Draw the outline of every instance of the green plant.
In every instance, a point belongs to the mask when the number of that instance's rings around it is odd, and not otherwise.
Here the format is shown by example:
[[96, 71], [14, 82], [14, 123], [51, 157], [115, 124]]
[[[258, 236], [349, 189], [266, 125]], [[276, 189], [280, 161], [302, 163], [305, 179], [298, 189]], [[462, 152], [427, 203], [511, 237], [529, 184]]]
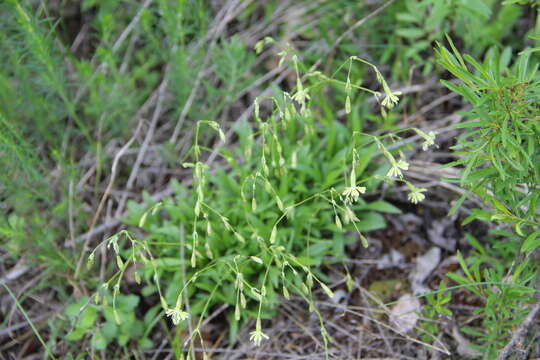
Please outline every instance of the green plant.
[[[113, 300], [113, 296], [106, 294], [92, 302], [88, 297], [83, 297], [78, 301], [67, 306], [64, 312], [72, 324], [72, 329], [65, 338], [70, 341], [78, 341], [92, 333], [91, 344], [93, 350], [104, 350], [111, 342], [116, 341], [118, 345], [124, 346], [131, 340], [137, 341], [138, 347], [142, 349], [150, 348], [153, 343], [148, 337], [155, 314], [156, 313], [151, 311], [146, 313], [143, 320], [137, 319], [135, 309], [139, 303], [139, 297], [135, 295], [119, 295]], [[100, 294], [106, 292], [101, 289]]]
[[[539, 226], [537, 201], [540, 196], [540, 153], [539, 149], [540, 129], [540, 111], [535, 100], [540, 96], [540, 77], [537, 71], [538, 64], [531, 58], [531, 52], [526, 50], [521, 53], [512, 67], [508, 67], [511, 59], [511, 50], [507, 48], [501, 54], [494, 48], [487, 54], [483, 65], [467, 55], [462, 56], [450, 41], [453, 50], [453, 54], [440, 45], [437, 51], [440, 64], [463, 81], [459, 86], [443, 80], [447, 87], [463, 96], [474, 107], [466, 115], [473, 119], [457, 126], [466, 130], [454, 148], [460, 159], [447, 165], [452, 166], [460, 165], [464, 166], [459, 183], [492, 206], [494, 210], [480, 209], [475, 210], [467, 222], [475, 218], [491, 221], [501, 221], [513, 225], [517, 234], [523, 236], [533, 233], [534, 228]], [[536, 247], [529, 244], [535, 239], [527, 239], [522, 250], [532, 251]], [[455, 211], [466, 197], [464, 194], [451, 210]], [[476, 70], [470, 71], [465, 61]]]
[[530, 285], [534, 286], [534, 271], [538, 271], [531, 260], [533, 251], [540, 246], [538, 200], [540, 193], [540, 109], [537, 103], [540, 93], [540, 77], [537, 71], [538, 66], [532, 50], [523, 50], [511, 65], [512, 53], [509, 47], [500, 52], [495, 48], [489, 50], [482, 64], [469, 55], [462, 55], [448, 38], [452, 52], [439, 44], [437, 50], [438, 62], [462, 81], [458, 86], [443, 80], [447, 87], [463, 96], [473, 107], [466, 115], [470, 120], [456, 126], [466, 130], [454, 147], [455, 152], [460, 158], [446, 166], [462, 166], [460, 178], [454, 180], [469, 191], [456, 202], [449, 213], [455, 212], [467, 196], [474, 195], [479, 197], [487, 207], [471, 210], [472, 214], [465, 220], [465, 224], [475, 219], [499, 222], [513, 227], [515, 234], [505, 233], [508, 242], [494, 245], [499, 251], [499, 257], [511, 251], [513, 258], [501, 264], [471, 236], [467, 237], [478, 253], [466, 259], [458, 252], [460, 264], [465, 276], [454, 274], [449, 276], [485, 301], [481, 311], [485, 314], [483, 331], [468, 331], [481, 342], [485, 357], [492, 360], [509, 338], [513, 327], [523, 319], [527, 312], [522, 306], [532, 301]]
[[521, 262], [511, 274], [507, 273], [519, 249], [520, 237], [507, 231], [497, 230], [492, 230], [486, 241], [486, 245], [482, 245], [475, 237], [466, 232], [465, 237], [473, 249], [466, 258], [458, 250], [457, 257], [461, 272], [454, 272], [446, 274], [449, 279], [458, 284], [447, 288], [446, 281], [442, 281], [436, 291], [425, 293], [426, 303], [422, 312], [426, 319], [422, 322], [421, 333], [426, 342], [432, 341], [432, 334], [436, 334], [450, 322], [448, 318], [456, 315], [448, 308], [452, 303], [452, 292], [468, 291], [477, 296], [482, 301], [482, 305], [475, 309], [471, 314], [477, 317], [478, 321], [461, 328], [462, 332], [475, 339], [476, 343], [468, 345], [487, 359], [494, 359], [506, 344], [515, 329], [527, 314], [529, 310], [524, 305], [535, 301], [535, 293], [539, 291], [535, 286], [537, 267], [533, 262]]
[[452, 310], [448, 309], [448, 305], [452, 299], [452, 293], [447, 290], [447, 286], [445, 281], [441, 281], [436, 292], [428, 292], [425, 294], [426, 302], [422, 310], [423, 314], [428, 321], [423, 321], [421, 328], [427, 335], [423, 335], [424, 341], [429, 342], [433, 340], [432, 334], [437, 334], [440, 330], [439, 321], [444, 316], [453, 316]]
[[[498, 231], [488, 239], [490, 247], [482, 246], [478, 240], [467, 233], [466, 237], [475, 250], [465, 259], [461, 253], [457, 253], [460, 266], [465, 276], [455, 273], [451, 273], [447, 275], [458, 284], [465, 287], [484, 301], [483, 305], [474, 311], [474, 315], [481, 316], [481, 325], [478, 329], [470, 326], [462, 328], [463, 332], [473, 337], [477, 342], [474, 347], [484, 354], [485, 359], [494, 359], [508, 341], [513, 331], [528, 313], [528, 308], [522, 305], [534, 302], [535, 282], [537, 267], [531, 262], [521, 262], [513, 268], [512, 273], [507, 273], [515, 256], [520, 253], [519, 244], [519, 237], [509, 232]], [[501, 238], [508, 240], [501, 243]]]
[[[426, 54], [431, 54], [431, 49], [434, 42], [443, 40], [445, 33], [451, 33], [454, 38], [462, 40], [468, 50], [475, 55], [479, 55], [489, 46], [500, 43], [503, 38], [510, 35], [512, 29], [521, 15], [522, 7], [509, 5], [502, 6], [497, 0], [472, 0], [468, 1], [454, 0], [447, 1], [429, 0], [405, 0], [403, 10], [396, 13], [395, 18], [397, 22], [395, 29], [395, 36], [407, 45], [400, 53], [399, 62], [412, 60], [415, 66], [421, 66], [424, 76], [432, 72], [435, 64], [432, 57], [426, 57]], [[396, 62], [395, 66], [401, 66]]]
[[[189, 154], [192, 161], [184, 163], [185, 167], [193, 169], [193, 180], [190, 187], [175, 185], [176, 196], [158, 204], [147, 202], [149, 209], [131, 204], [127, 223], [141, 228], [147, 235], [139, 240], [126, 231], [121, 234], [132, 246], [120, 245], [118, 235], [108, 240], [117, 256], [118, 273], [108, 282], [117, 294], [124, 271], [132, 264], [148, 283], [145, 294], [157, 293], [161, 300], [157, 307], [162, 307], [176, 326], [185, 327], [184, 321], [193, 322], [188, 354], [198, 334], [204, 346], [200, 331], [202, 321], [216, 305], [227, 304], [234, 308], [228, 315], [230, 326], [230, 341], [234, 343], [237, 329], [251, 319], [256, 319], [251, 338], [258, 345], [265, 337], [260, 320], [271, 317], [279, 303], [279, 296], [289, 297], [290, 293], [295, 293], [305, 299], [311, 310], [319, 314], [313, 303], [312, 293], [318, 286], [330, 297], [333, 293], [324, 282], [328, 279], [318, 266], [330, 262], [340, 262], [343, 258], [346, 245], [359, 240], [366, 248], [369, 242], [362, 233], [385, 227], [385, 221], [380, 212], [399, 213], [397, 208], [381, 200], [367, 200], [361, 195], [374, 192], [383, 181], [398, 181], [406, 183], [410, 190], [409, 199], [415, 203], [423, 200], [425, 189], [417, 188], [404, 178], [403, 171], [409, 167], [400, 150], [398, 160], [386, 147], [400, 139], [394, 134], [375, 136], [350, 130], [340, 122], [319, 120], [311, 104], [311, 97], [315, 90], [326, 84], [344, 87], [346, 93], [345, 112], [350, 113], [349, 97], [356, 88], [380, 97], [378, 93], [356, 84], [348, 75], [345, 84], [316, 72], [300, 75], [298, 59], [293, 55], [292, 64], [297, 74], [297, 85], [293, 94], [278, 91], [274, 96], [256, 99], [254, 106], [254, 125], [244, 123], [235, 128], [239, 146], [233, 150], [219, 147], [219, 151], [200, 145], [200, 133], [205, 126], [216, 132], [221, 141], [227, 140], [218, 123], [204, 120], [198, 122], [194, 131], [194, 143]], [[374, 70], [385, 95], [381, 105], [390, 110], [398, 101], [398, 94], [391, 90], [377, 68], [353, 56], [345, 65], [366, 64]], [[221, 156], [227, 169], [212, 170], [203, 161], [203, 154], [213, 152]], [[424, 139], [424, 148], [433, 144], [435, 135], [416, 130]], [[329, 341], [322, 318], [318, 315], [325, 345]], [[387, 164], [375, 161], [381, 155], [387, 160]]]

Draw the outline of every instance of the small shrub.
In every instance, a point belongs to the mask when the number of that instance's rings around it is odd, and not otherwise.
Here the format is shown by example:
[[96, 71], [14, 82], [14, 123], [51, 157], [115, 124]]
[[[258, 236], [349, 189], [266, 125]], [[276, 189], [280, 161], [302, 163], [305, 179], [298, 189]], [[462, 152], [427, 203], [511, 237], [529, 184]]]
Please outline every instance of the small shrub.
[[472, 110], [465, 114], [470, 120], [456, 126], [466, 130], [454, 147], [455, 152], [460, 158], [447, 166], [462, 166], [460, 179], [453, 179], [469, 191], [456, 202], [449, 213], [455, 212], [467, 196], [475, 195], [482, 199], [485, 207], [471, 210], [472, 214], [464, 221], [464, 225], [475, 219], [500, 223], [512, 227], [514, 232], [499, 232], [504, 237], [492, 242], [492, 248], [488, 250], [469, 234], [468, 239], [475, 251], [465, 259], [458, 251], [458, 258], [463, 275], [449, 274], [450, 278], [466, 288], [483, 300], [483, 306], [475, 312], [482, 315], [482, 330], [462, 329], [479, 342], [478, 347], [487, 359], [494, 359], [509, 339], [514, 329], [527, 314], [527, 304], [533, 301], [536, 283], [535, 274], [538, 270], [532, 253], [540, 246], [538, 212], [538, 199], [540, 195], [540, 109], [537, 102], [540, 97], [540, 77], [537, 71], [538, 64], [533, 57], [534, 51], [529, 49], [520, 53], [511, 65], [512, 53], [509, 47], [500, 52], [495, 47], [489, 50], [482, 64], [469, 55], [462, 55], [448, 38], [452, 52], [439, 44], [437, 54], [439, 63], [462, 81], [458, 86], [443, 80], [447, 87], [463, 96], [472, 106]]

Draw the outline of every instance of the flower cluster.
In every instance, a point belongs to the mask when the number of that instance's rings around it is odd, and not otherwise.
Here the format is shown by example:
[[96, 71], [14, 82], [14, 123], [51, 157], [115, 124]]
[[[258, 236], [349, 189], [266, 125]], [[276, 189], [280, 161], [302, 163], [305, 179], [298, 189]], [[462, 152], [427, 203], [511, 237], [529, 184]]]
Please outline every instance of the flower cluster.
[[351, 185], [353, 186], [346, 187], [342, 193], [342, 195], [344, 198], [344, 203], [346, 204], [350, 204], [354, 203], [359, 200], [360, 194], [364, 194], [366, 192], [366, 188], [365, 187], [357, 186]]
[[388, 93], [385, 88], [385, 97], [382, 101], [381, 104], [385, 107], [389, 109], [391, 109], [399, 102], [399, 98], [398, 96], [402, 93], [398, 91], [394, 92], [390, 91], [390, 89], [388, 89]]
[[388, 108], [389, 110], [393, 109], [395, 105], [399, 102], [399, 96], [403, 93], [399, 91], [392, 91], [388, 85], [386, 81], [380, 72], [375, 67], [376, 77], [378, 81], [382, 86], [385, 96], [381, 103], [382, 106]]
[[178, 325], [180, 322], [185, 320], [189, 318], [189, 314], [178, 307], [174, 307], [176, 308], [166, 310], [166, 315], [170, 317], [171, 317], [172, 321], [174, 325]]
[[408, 195], [408, 200], [412, 202], [413, 204], [417, 204], [425, 199], [425, 195], [422, 193], [427, 191], [427, 189], [423, 188], [419, 188], [409, 183], [407, 183], [408, 186], [411, 192]]
[[435, 140], [436, 135], [432, 130], [427, 133], [419, 129], [414, 129], [418, 135], [424, 139], [424, 143], [423, 141], [422, 146], [423, 151], [425, 151], [431, 146], [435, 144], [434, 140]]
[[261, 323], [260, 318], [258, 318], [256, 324], [256, 329], [250, 333], [250, 341], [254, 342], [256, 346], [259, 346], [263, 339], [267, 339], [270, 337], [261, 331]]
[[400, 177], [400, 179], [403, 175], [401, 170], [408, 170], [409, 164], [403, 159], [401, 159], [397, 161], [396, 160], [392, 158], [391, 163], [391, 167], [388, 171], [386, 175], [388, 177]]

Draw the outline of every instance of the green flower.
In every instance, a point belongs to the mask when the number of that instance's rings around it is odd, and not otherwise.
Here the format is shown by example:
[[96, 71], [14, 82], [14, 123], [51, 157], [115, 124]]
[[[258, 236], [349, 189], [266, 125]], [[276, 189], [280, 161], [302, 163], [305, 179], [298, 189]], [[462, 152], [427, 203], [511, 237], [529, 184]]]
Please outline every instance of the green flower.
[[422, 193], [428, 190], [424, 188], [418, 188], [412, 185], [408, 186], [411, 190], [411, 191], [408, 195], [408, 200], [412, 202], [413, 204], [417, 204], [425, 199], [425, 195]]
[[346, 187], [342, 193], [342, 195], [344, 198], [344, 202], [347, 204], [351, 204], [356, 202], [359, 198], [360, 194], [364, 194], [366, 192], [366, 188], [365, 187], [355, 186], [349, 186], [351, 187]]
[[416, 133], [425, 140], [422, 144], [422, 148], [424, 152], [425, 151], [431, 146], [435, 144], [434, 142], [436, 135], [433, 131], [429, 131], [429, 133], [425, 133], [425, 132], [419, 129], [415, 129]]
[[254, 342], [256, 346], [259, 346], [262, 340], [264, 339], [268, 339], [269, 337], [265, 334], [262, 332], [261, 327], [260, 319], [257, 319], [256, 328], [256, 330], [250, 333], [250, 341]]
[[409, 165], [405, 160], [401, 159], [398, 161], [392, 161], [392, 166], [389, 170], [386, 175], [388, 177], [402, 177], [402, 171], [400, 170], [408, 170], [409, 166]]
[[399, 97], [397, 96], [401, 95], [401, 92], [395, 92], [387, 91], [389, 92], [385, 92], [385, 98], [383, 99], [381, 104], [385, 107], [389, 109], [393, 109], [393, 108], [399, 101]]
[[306, 101], [310, 99], [310, 97], [308, 93], [308, 89], [299, 89], [292, 97], [293, 100], [302, 105], [304, 105]]
[[174, 325], [178, 325], [181, 321], [188, 319], [189, 315], [188, 313], [178, 308], [173, 308], [175, 309], [167, 309], [165, 314], [171, 318]]

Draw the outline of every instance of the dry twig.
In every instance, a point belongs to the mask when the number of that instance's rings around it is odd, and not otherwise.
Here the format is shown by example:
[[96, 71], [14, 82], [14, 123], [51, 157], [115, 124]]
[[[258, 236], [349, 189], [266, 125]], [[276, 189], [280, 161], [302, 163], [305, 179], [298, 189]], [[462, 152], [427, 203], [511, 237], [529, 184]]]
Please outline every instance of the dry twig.
[[536, 304], [529, 313], [519, 326], [517, 330], [513, 332], [511, 339], [508, 343], [502, 350], [496, 360], [504, 360], [509, 359], [509, 356], [513, 353], [516, 355], [515, 360], [525, 360], [527, 357], [527, 350], [524, 346], [524, 340], [528, 333], [530, 329], [534, 324], [536, 318], [540, 313], [540, 297]]

